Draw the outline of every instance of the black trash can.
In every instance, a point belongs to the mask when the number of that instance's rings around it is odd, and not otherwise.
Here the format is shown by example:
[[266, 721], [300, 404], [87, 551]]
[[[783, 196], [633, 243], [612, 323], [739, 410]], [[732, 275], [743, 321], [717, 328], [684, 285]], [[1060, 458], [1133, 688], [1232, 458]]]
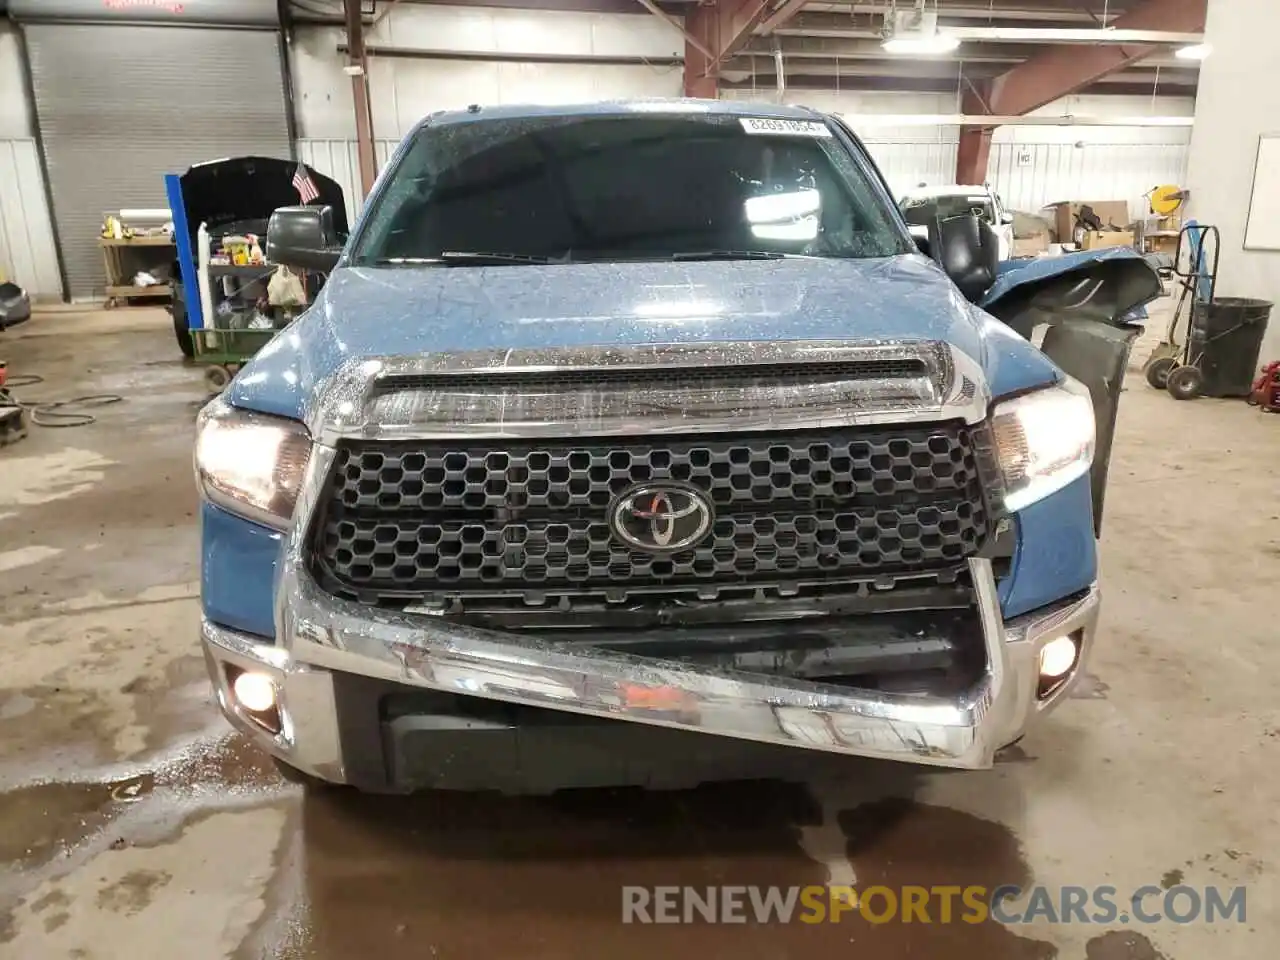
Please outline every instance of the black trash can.
[[1214, 397], [1248, 397], [1257, 374], [1261, 345], [1264, 338], [1273, 304], [1263, 300], [1244, 298], [1220, 297], [1210, 304], [1202, 301], [1195, 304], [1195, 318], [1190, 333], [1190, 357], [1203, 374], [1202, 395]]

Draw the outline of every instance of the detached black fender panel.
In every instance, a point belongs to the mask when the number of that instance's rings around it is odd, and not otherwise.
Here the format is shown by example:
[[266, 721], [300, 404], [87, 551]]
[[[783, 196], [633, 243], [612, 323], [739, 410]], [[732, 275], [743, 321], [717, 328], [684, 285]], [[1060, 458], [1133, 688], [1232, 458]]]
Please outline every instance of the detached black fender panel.
[[1133, 341], [1142, 331], [1146, 304], [1162, 292], [1158, 275], [1146, 260], [1127, 248], [1111, 248], [1052, 258], [1008, 263], [979, 305], [1029, 340], [1037, 326], [1047, 326], [1040, 349], [1059, 367], [1089, 388], [1095, 412], [1097, 440], [1091, 480], [1095, 531], [1100, 532], [1105, 492], [1119, 399]]

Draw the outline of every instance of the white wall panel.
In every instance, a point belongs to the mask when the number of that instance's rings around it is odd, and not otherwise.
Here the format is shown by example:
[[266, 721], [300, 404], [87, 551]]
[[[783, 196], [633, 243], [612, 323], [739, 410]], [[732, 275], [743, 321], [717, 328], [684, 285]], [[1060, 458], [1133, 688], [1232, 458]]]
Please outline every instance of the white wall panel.
[[34, 297], [58, 299], [63, 295], [53, 234], [35, 139], [0, 140], [0, 274], [22, 286]]
[[[1190, 142], [1190, 127], [1094, 126], [1011, 126], [998, 127], [993, 134], [993, 143], [1071, 143], [1082, 142], [1092, 145], [1105, 143], [1128, 144], [1152, 143], [1185, 145]], [[1076, 95], [1060, 99], [1032, 112], [1032, 116], [1128, 117], [1163, 116], [1190, 117], [1194, 115], [1195, 100], [1188, 97], [1156, 97], [1097, 95]]]
[[669, 57], [683, 54], [683, 39], [675, 29], [648, 14], [606, 14], [437, 5], [425, 6], [404, 4], [393, 7], [388, 15], [367, 37], [367, 43], [473, 52], [582, 54], [587, 55]]
[[924, 143], [864, 139], [865, 145], [888, 182], [895, 198], [901, 197], [905, 192], [921, 183], [936, 184], [949, 182], [954, 176], [956, 164], [957, 141]]
[[[1260, 136], [1280, 132], [1280, 61], [1274, 41], [1280, 28], [1280, 5], [1274, 0], [1209, 0], [1204, 38], [1214, 52], [1202, 65], [1187, 184], [1191, 192], [1188, 213], [1204, 223], [1217, 225], [1221, 234], [1221, 255], [1217, 295], [1261, 298], [1280, 305], [1280, 252], [1244, 249]], [[1263, 363], [1280, 357], [1280, 308], [1272, 312], [1260, 359]]]
[[33, 123], [29, 104], [26, 96], [21, 57], [16, 28], [9, 22], [0, 17], [0, 139], [31, 137], [33, 130]]
[[1149, 215], [1144, 194], [1160, 184], [1181, 184], [1185, 182], [1188, 148], [1185, 144], [1122, 143], [1085, 144], [1055, 143], [1021, 144], [1001, 143], [992, 146], [987, 179], [996, 186], [1006, 204], [1014, 209], [1034, 211], [1049, 203], [1065, 200], [1124, 200], [1128, 202], [1130, 216], [1135, 219]]
[[[375, 136], [399, 139], [428, 112], [474, 104], [579, 102], [600, 99], [679, 96], [682, 89], [682, 69], [674, 66], [440, 60], [373, 57], [369, 70]], [[368, 36], [368, 43], [415, 49], [518, 55], [522, 53], [591, 56], [673, 57], [683, 54], [683, 40], [673, 28], [648, 15], [596, 14], [400, 4]], [[347, 139], [354, 133], [350, 78], [342, 72], [344, 56], [337, 52], [343, 32], [335, 27], [299, 26], [290, 47], [300, 134], [309, 139]]]

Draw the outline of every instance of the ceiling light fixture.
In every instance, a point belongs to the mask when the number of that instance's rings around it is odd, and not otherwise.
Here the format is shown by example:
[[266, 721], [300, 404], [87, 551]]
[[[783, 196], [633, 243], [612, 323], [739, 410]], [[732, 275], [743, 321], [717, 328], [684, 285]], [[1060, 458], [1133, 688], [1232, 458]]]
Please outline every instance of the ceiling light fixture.
[[891, 36], [882, 42], [882, 49], [889, 53], [922, 56], [939, 55], [951, 52], [960, 46], [960, 39], [950, 34], [934, 33], [930, 35]]
[[1186, 46], [1180, 48], [1175, 51], [1175, 56], [1180, 59], [1201, 61], [1209, 56], [1211, 52], [1211, 46], [1205, 43], [1199, 43]]
[[926, 0], [916, 0], [914, 8], [899, 10], [895, 6], [886, 14], [881, 47], [888, 53], [921, 56], [942, 55], [955, 50], [960, 45], [960, 37], [939, 31], [936, 2], [933, 10], [928, 10]]

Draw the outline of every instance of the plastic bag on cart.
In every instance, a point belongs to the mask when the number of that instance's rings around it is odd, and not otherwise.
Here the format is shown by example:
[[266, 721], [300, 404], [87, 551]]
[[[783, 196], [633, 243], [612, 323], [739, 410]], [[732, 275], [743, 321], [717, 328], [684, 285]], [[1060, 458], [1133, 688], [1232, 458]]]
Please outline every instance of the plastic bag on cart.
[[289, 307], [305, 305], [307, 301], [306, 289], [301, 276], [295, 273], [286, 266], [279, 266], [272, 275], [267, 286], [269, 305], [280, 307]]

